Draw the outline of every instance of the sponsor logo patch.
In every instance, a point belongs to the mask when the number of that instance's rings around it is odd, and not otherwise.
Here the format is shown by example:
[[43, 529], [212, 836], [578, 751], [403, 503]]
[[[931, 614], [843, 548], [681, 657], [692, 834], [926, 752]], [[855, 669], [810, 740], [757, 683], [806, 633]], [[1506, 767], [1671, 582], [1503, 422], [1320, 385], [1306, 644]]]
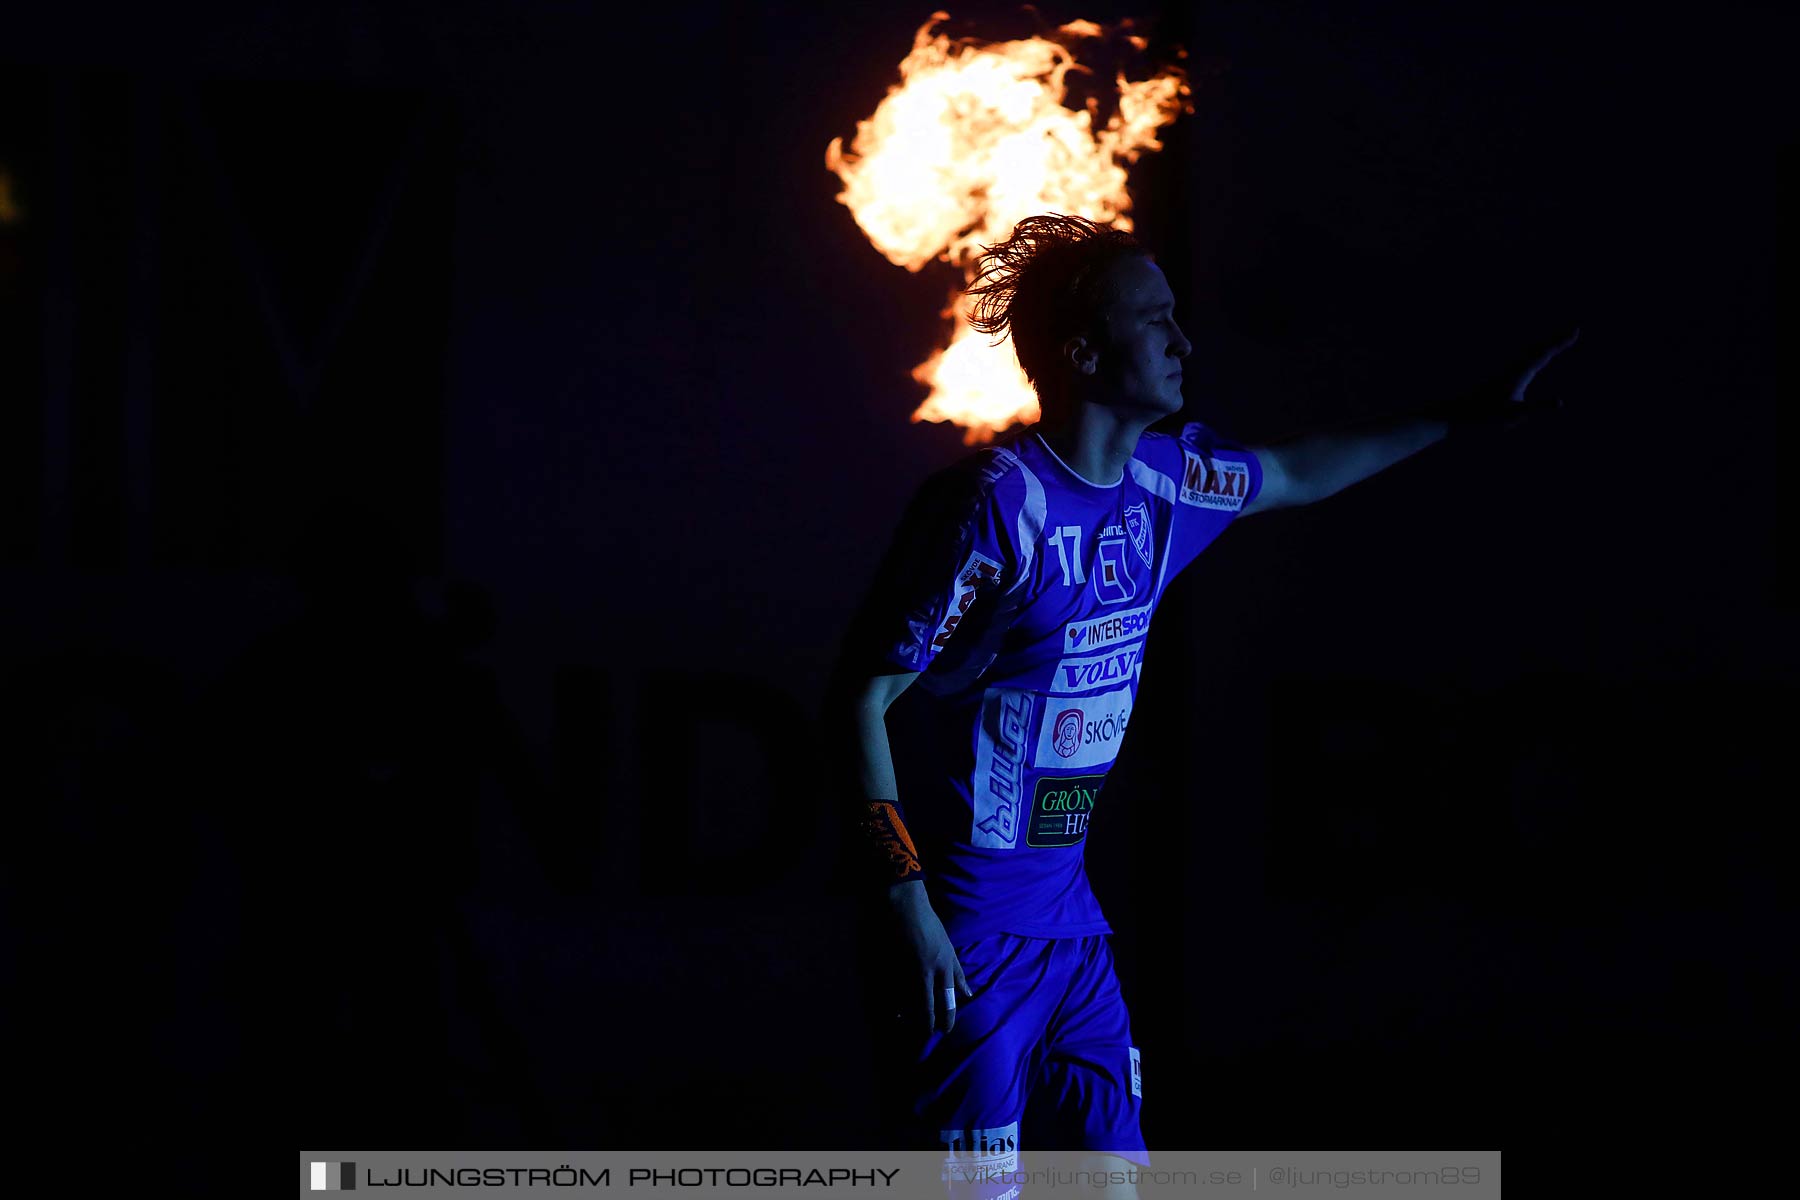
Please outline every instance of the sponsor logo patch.
[[983, 1159], [998, 1158], [1012, 1159], [1018, 1152], [1019, 1123], [1015, 1122], [1005, 1126], [987, 1129], [952, 1129], [940, 1131], [940, 1141], [947, 1154], [959, 1157], [970, 1157]]
[[1131, 677], [1141, 658], [1144, 643], [1138, 642], [1107, 653], [1061, 660], [1055, 668], [1050, 687], [1051, 693], [1062, 694], [1085, 692], [1106, 684], [1115, 684]]
[[1153, 556], [1150, 544], [1151, 524], [1147, 506], [1142, 502], [1127, 507], [1124, 514], [1126, 527], [1135, 550], [1147, 569], [1153, 569]]
[[1034, 699], [1032, 693], [1010, 689], [992, 689], [984, 698], [974, 780], [971, 843], [978, 847], [1008, 849], [1015, 847], [1022, 813], [1026, 754], [1031, 734]]
[[1074, 698], [1061, 702], [1062, 707], [1048, 706], [1039, 730], [1033, 762], [1038, 767], [1080, 767], [1110, 764], [1116, 756], [1119, 744], [1125, 733], [1133, 703], [1132, 690], [1129, 686], [1095, 696]]
[[1071, 777], [1041, 777], [1036, 786], [1026, 841], [1032, 847], [1056, 847], [1074, 845], [1084, 840], [1104, 775], [1094, 774]]
[[1128, 1047], [1129, 1052], [1131, 1085], [1132, 1094], [1137, 1097], [1142, 1098], [1141, 1081], [1141, 1070], [1140, 1055], [1138, 1049], [1134, 1047]]
[[1063, 653], [1070, 654], [1095, 650], [1142, 637], [1147, 631], [1151, 613], [1149, 605], [1138, 608], [1070, 623], [1066, 626]]
[[1183, 503], [1217, 510], [1238, 511], [1247, 498], [1250, 482], [1248, 464], [1207, 458], [1184, 448], [1186, 463], [1179, 497]]
[[955, 593], [944, 621], [933, 639], [933, 645], [941, 649], [949, 640], [955, 629], [974, 602], [980, 588], [998, 582], [1000, 575], [1000, 564], [978, 552], [971, 552], [970, 558], [959, 573]]

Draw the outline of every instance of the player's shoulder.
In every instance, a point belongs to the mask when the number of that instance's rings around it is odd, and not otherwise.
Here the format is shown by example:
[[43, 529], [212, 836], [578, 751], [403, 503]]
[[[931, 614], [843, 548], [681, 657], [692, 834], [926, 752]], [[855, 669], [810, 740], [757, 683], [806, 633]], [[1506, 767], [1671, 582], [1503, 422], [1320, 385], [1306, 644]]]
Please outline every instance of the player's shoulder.
[[1217, 451], [1238, 451], [1244, 449], [1240, 443], [1200, 421], [1188, 421], [1182, 426], [1177, 439], [1181, 444], [1209, 456]]
[[1181, 426], [1179, 432], [1169, 437], [1169, 444], [1176, 449], [1175, 455], [1177, 459], [1190, 452], [1203, 461], [1218, 458], [1241, 460], [1252, 458], [1254, 454], [1241, 442], [1200, 421], [1188, 421]]
[[1208, 458], [1221, 449], [1232, 448], [1233, 444], [1200, 421], [1187, 421], [1171, 432], [1147, 430], [1143, 433], [1133, 457], [1158, 472], [1179, 475], [1188, 452]]
[[934, 473], [927, 482], [948, 494], [970, 500], [993, 501], [1015, 496], [1027, 471], [1021, 456], [1022, 434], [1014, 432], [966, 454]]
[[998, 526], [1013, 521], [1024, 500], [1024, 488], [1020, 481], [1021, 463], [1013, 447], [1014, 439], [1004, 439], [967, 453], [928, 474], [916, 489], [909, 507], [909, 525], [921, 538], [937, 538], [946, 530], [964, 530], [985, 525]]

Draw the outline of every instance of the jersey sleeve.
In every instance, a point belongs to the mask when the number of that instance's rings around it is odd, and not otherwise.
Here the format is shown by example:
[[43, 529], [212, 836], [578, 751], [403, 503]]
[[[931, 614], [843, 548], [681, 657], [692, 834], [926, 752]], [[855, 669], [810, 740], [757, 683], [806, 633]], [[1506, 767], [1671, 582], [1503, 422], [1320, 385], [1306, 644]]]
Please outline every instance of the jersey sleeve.
[[1169, 465], [1176, 486], [1172, 570], [1178, 571], [1193, 561], [1259, 495], [1263, 476], [1262, 465], [1253, 452], [1198, 422], [1188, 422], [1164, 452], [1171, 456]]
[[1012, 590], [1019, 577], [1018, 520], [1005, 473], [981, 469], [980, 461], [956, 465], [931, 477], [912, 498], [851, 625], [848, 647], [861, 660], [886, 663], [907, 671], [925, 671], [954, 636], [994, 600]]

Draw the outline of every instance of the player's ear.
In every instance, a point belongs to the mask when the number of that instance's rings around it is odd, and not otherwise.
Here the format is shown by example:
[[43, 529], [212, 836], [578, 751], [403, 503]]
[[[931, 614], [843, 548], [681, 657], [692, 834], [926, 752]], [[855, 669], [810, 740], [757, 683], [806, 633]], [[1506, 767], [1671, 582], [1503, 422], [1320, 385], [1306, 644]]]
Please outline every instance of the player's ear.
[[1098, 352], [1085, 337], [1077, 335], [1066, 339], [1060, 348], [1061, 356], [1079, 373], [1086, 375], [1093, 375], [1097, 369]]

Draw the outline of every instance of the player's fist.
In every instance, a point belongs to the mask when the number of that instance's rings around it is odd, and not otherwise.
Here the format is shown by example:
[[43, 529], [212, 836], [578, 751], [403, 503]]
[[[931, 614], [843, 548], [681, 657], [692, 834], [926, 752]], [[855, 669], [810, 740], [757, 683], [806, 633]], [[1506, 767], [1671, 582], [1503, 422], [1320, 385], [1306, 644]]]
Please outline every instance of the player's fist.
[[1581, 331], [1577, 327], [1563, 338], [1524, 358], [1515, 366], [1490, 378], [1488, 382], [1476, 387], [1450, 406], [1447, 435], [1454, 440], [1487, 430], [1511, 430], [1522, 424], [1532, 412], [1563, 407], [1561, 395], [1553, 392], [1547, 401], [1541, 393], [1529, 393], [1528, 389], [1539, 373], [1557, 356], [1575, 344]]
[[[1527, 389], [1534, 378], [1555, 357], [1575, 344], [1579, 337], [1580, 331], [1578, 326], [1565, 337], [1533, 357], [1508, 380], [1507, 400], [1512, 403], [1522, 405], [1529, 403], [1526, 395]], [[1553, 401], [1554, 407], [1561, 407], [1561, 400], [1559, 396]]]

